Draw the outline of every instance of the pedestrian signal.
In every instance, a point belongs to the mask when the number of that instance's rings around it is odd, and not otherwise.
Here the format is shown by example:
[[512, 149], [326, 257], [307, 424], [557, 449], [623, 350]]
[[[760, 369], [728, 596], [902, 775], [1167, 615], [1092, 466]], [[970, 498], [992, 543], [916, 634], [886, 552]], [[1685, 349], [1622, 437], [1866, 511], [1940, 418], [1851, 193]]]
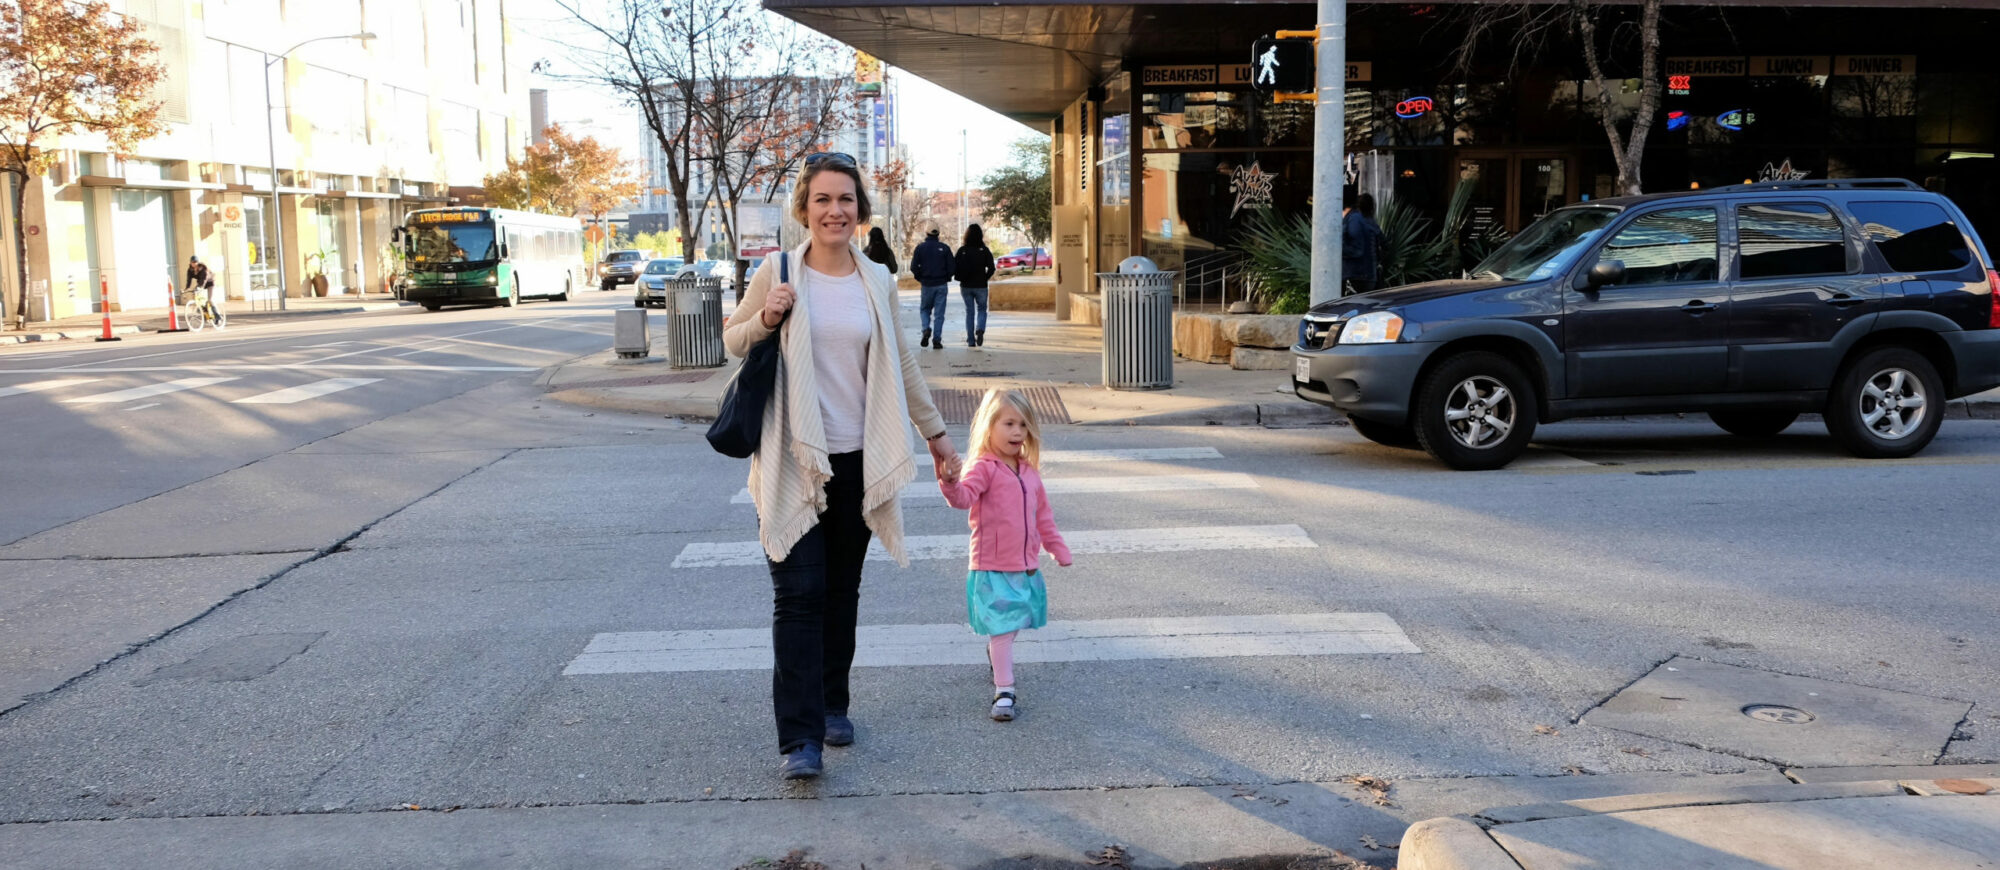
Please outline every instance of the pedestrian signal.
[[1314, 91], [1316, 82], [1316, 52], [1314, 39], [1265, 37], [1254, 40], [1251, 63], [1252, 84], [1256, 91], [1263, 93], [1302, 93]]

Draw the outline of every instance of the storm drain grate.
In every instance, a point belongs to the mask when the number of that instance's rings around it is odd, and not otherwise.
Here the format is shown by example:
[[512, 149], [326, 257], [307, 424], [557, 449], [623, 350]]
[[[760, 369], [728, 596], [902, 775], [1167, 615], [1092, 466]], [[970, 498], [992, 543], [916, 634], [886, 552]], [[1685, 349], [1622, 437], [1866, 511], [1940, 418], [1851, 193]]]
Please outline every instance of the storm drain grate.
[[551, 388], [558, 390], [581, 388], [609, 388], [647, 386], [651, 385], [697, 383], [707, 379], [715, 372], [709, 371], [664, 374], [563, 384]]
[[[932, 389], [933, 401], [947, 425], [969, 425], [985, 391], [970, 389]], [[1014, 388], [1029, 400], [1039, 422], [1045, 425], [1073, 423], [1057, 390], [1052, 386]]]

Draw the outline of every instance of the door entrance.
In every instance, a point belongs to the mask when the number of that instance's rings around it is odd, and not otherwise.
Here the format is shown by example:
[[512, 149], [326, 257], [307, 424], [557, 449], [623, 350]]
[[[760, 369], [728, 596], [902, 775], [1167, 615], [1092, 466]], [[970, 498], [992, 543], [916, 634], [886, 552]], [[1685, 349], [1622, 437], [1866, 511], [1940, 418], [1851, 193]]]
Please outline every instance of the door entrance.
[[1458, 177], [1473, 184], [1470, 226], [1475, 231], [1497, 224], [1510, 233], [1516, 233], [1549, 211], [1575, 200], [1577, 195], [1576, 160], [1569, 154], [1543, 151], [1460, 151]]

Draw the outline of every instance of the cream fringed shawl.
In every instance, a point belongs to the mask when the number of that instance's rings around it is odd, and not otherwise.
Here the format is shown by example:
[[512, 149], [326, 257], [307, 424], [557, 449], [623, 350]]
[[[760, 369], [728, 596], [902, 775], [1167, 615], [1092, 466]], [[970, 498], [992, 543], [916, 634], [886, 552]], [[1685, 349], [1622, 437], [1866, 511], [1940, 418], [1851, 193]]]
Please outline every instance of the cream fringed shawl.
[[[761, 545], [772, 560], [780, 562], [815, 524], [826, 505], [826, 482], [832, 477], [814, 367], [807, 309], [813, 298], [802, 263], [807, 244], [791, 250], [790, 274], [797, 301], [781, 329], [781, 349], [773, 400], [766, 404], [760, 447], [752, 458], [748, 486], [758, 512]], [[909, 563], [903, 544], [900, 491], [915, 478], [915, 448], [911, 436], [912, 422], [927, 438], [945, 431], [914, 355], [902, 342], [895, 283], [885, 267], [869, 261], [857, 245], [852, 250], [867, 291], [873, 326], [866, 357], [863, 441], [863, 515], [868, 528], [900, 566]], [[770, 333], [759, 316], [769, 289], [778, 283], [776, 255], [771, 255], [752, 278], [724, 333], [729, 352], [740, 357]]]

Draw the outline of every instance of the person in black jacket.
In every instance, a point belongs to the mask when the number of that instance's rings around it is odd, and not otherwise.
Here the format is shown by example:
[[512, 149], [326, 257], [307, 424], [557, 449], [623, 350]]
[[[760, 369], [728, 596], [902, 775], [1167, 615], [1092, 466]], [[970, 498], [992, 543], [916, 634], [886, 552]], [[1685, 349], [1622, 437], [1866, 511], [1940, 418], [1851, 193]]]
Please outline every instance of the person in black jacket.
[[983, 229], [976, 223], [967, 227], [962, 245], [955, 254], [955, 275], [960, 284], [962, 297], [966, 306], [966, 322], [968, 347], [982, 347], [987, 314], [989, 280], [996, 270], [993, 256], [983, 241]]
[[940, 240], [940, 231], [934, 227], [928, 231], [926, 239], [915, 248], [910, 257], [911, 272], [921, 286], [920, 308], [923, 330], [919, 346], [943, 349], [942, 335], [945, 321], [949, 287], [955, 271], [955, 262], [951, 248]]
[[900, 271], [892, 249], [887, 242], [883, 230], [879, 227], [871, 227], [869, 234], [869, 241], [864, 252], [868, 258], [887, 267], [892, 277]]

